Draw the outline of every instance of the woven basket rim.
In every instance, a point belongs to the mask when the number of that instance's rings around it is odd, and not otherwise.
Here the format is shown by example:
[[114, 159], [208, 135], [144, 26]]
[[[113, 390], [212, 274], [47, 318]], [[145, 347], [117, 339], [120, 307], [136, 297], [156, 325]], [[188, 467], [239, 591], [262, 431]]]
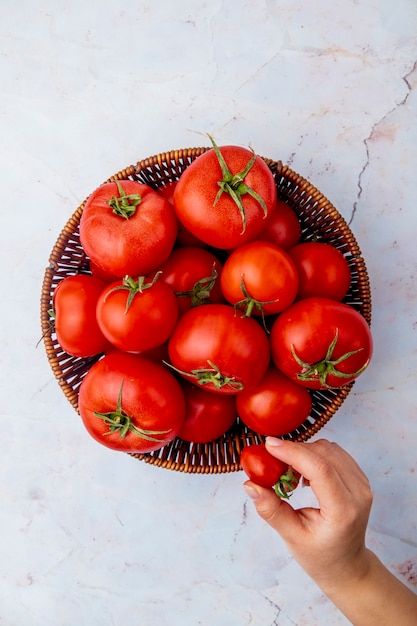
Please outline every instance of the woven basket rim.
[[[83, 260], [83, 253], [77, 232], [82, 213], [89, 196], [88, 195], [68, 219], [58, 236], [49, 257], [49, 264], [45, 271], [41, 293], [41, 327], [46, 354], [53, 373], [64, 394], [73, 407], [78, 413], [78, 386], [72, 381], [84, 375], [99, 356], [88, 359], [74, 359], [65, 354], [54, 339], [49, 313], [54, 287], [68, 273], [77, 273]], [[371, 324], [372, 305], [369, 278], [360, 247], [347, 222], [335, 207], [312, 183], [283, 163], [261, 156], [275, 176], [278, 193], [281, 197], [289, 193], [288, 204], [297, 204], [297, 211], [305, 211], [308, 218], [311, 207], [317, 220], [329, 220], [337, 225], [338, 239], [348, 252], [358, 277], [354, 296], [360, 304], [358, 308], [367, 322]], [[204, 444], [187, 444], [188, 450], [184, 450], [184, 442], [178, 438], [157, 452], [131, 455], [136, 458], [163, 468], [190, 473], [220, 473], [241, 470], [239, 459], [241, 449], [250, 443], [263, 442], [265, 437], [246, 429], [243, 435], [238, 427], [236, 432], [228, 433], [215, 442]], [[191, 162], [210, 148], [206, 147], [184, 148], [155, 154], [126, 167], [106, 179], [104, 183], [131, 178], [157, 188], [178, 178], [180, 174]], [[305, 442], [323, 428], [345, 400], [354, 385], [354, 381], [331, 394], [330, 405], [325, 391], [317, 402], [323, 402], [324, 411], [301, 432], [283, 437]]]

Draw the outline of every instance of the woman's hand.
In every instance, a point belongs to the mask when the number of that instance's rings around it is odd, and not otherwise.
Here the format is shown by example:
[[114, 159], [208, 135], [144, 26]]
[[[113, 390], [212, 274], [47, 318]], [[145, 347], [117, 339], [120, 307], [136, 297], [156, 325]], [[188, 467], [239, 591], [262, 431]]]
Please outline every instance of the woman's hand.
[[296, 443], [267, 437], [266, 446], [271, 455], [289, 464], [303, 476], [303, 480], [310, 485], [319, 502], [319, 508], [303, 508], [295, 511], [289, 503], [278, 498], [272, 490], [260, 487], [249, 481], [245, 482], [245, 490], [254, 500], [258, 514], [282, 536], [292, 554], [306, 572], [324, 589], [352, 578], [362, 577], [366, 572], [370, 560], [365, 545], [365, 534], [372, 502], [372, 493], [368, 479], [351, 456], [336, 444], [325, 440], [320, 440], [313, 443]]
[[298, 443], [267, 438], [267, 449], [275, 457], [290, 465], [303, 476], [303, 481], [310, 485], [318, 500], [318, 508], [308, 507], [294, 510], [288, 502], [280, 499], [272, 489], [263, 488], [247, 480], [244, 486], [247, 493], [254, 501], [258, 514], [282, 536], [293, 556], [324, 592], [355, 626], [415, 626], [417, 622], [417, 596], [393, 575], [365, 545], [365, 535], [372, 502], [372, 494], [368, 479], [351, 456], [336, 444], [322, 439], [312, 443]]

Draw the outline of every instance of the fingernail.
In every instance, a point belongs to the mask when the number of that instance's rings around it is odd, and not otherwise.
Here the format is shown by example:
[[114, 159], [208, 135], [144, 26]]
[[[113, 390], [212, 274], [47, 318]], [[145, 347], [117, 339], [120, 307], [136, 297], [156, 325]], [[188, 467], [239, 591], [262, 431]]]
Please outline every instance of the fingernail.
[[265, 441], [266, 445], [273, 447], [277, 447], [282, 445], [283, 441], [284, 440], [274, 437], [267, 436]]
[[259, 499], [259, 494], [257, 490], [253, 487], [249, 485], [243, 485], [243, 487], [246, 493], [252, 500], [256, 500]]

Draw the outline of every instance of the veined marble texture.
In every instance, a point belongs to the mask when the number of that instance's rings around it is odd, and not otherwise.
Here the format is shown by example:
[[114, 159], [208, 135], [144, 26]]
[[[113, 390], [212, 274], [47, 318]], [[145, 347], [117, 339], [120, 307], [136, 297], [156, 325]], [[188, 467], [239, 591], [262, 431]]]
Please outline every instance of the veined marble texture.
[[[290, 557], [281, 539], [259, 519], [242, 489], [243, 473], [201, 476], [163, 470], [102, 447], [90, 439], [53, 377], [40, 340], [39, 306], [41, 285], [49, 254], [68, 217], [93, 189], [118, 170], [147, 156], [176, 148], [206, 145], [208, 132], [220, 143], [251, 145], [258, 154], [283, 161], [322, 191], [349, 222], [365, 256], [372, 284], [374, 359], [338, 412], [319, 434], [344, 446], [369, 475], [375, 495], [368, 540], [381, 559], [414, 590], [417, 586], [417, 393], [417, 252], [417, 176], [417, 6], [414, 0], [371, 0], [219, 1], [140, 2], [21, 0], [7, 5], [0, 24], [1, 224], [2, 299], [1, 316], [1, 407], [0, 624], [6, 626], [336, 626], [348, 623]], [[314, 502], [309, 489], [299, 489], [292, 500], [295, 507]]]

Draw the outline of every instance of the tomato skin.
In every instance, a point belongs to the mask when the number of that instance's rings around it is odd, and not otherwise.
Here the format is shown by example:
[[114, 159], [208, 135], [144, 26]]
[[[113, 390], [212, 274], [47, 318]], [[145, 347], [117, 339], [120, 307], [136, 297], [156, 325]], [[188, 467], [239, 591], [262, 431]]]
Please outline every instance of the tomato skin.
[[171, 364], [178, 370], [184, 378], [196, 384], [196, 377], [190, 373], [196, 370], [212, 370], [209, 361], [217, 368], [223, 376], [231, 379], [231, 383], [218, 386], [211, 380], [198, 384], [204, 384], [204, 389], [215, 393], [234, 394], [256, 385], [265, 373], [269, 364], [270, 356], [269, 342], [265, 330], [253, 319], [234, 312], [233, 307], [225, 304], [208, 304], [188, 310], [179, 320], [169, 340], [168, 349]]
[[[181, 315], [193, 306], [205, 303], [220, 303], [224, 302], [224, 297], [221, 290], [220, 283], [220, 277], [222, 265], [218, 259], [210, 251], [197, 247], [183, 247], [174, 249], [167, 261], [160, 266], [161, 275], [160, 280], [166, 283], [174, 292], [177, 296], [179, 315]], [[208, 281], [202, 287], [200, 291], [200, 297], [197, 292], [195, 296], [185, 295], [193, 290], [197, 282], [203, 279], [208, 278], [213, 275], [213, 269], [217, 275], [209, 295], [203, 293], [203, 287], [207, 285]]]
[[[247, 193], [241, 196], [246, 216], [246, 225], [244, 229], [241, 215], [237, 206], [229, 194], [223, 193], [215, 204], [219, 188], [218, 182], [223, 178], [221, 168], [213, 147], [193, 161], [182, 174], [177, 184], [174, 194], [174, 205], [177, 216], [182, 224], [194, 235], [211, 246], [222, 249], [232, 249], [255, 238], [265, 226], [265, 218], [263, 209], [259, 202]], [[257, 155], [254, 165], [243, 181], [262, 197], [265, 203], [268, 217], [274, 211], [276, 202], [276, 185], [272, 174], [265, 162]], [[253, 155], [250, 150], [237, 146], [224, 146], [219, 149], [233, 175], [244, 170]]]
[[177, 236], [176, 242], [176, 246], [180, 247], [183, 246], [189, 246], [198, 247], [203, 249], [208, 247], [206, 243], [201, 240], [193, 234], [179, 221], [178, 231]]
[[[250, 309], [252, 314], [259, 316], [279, 313], [288, 307], [296, 298], [298, 287], [298, 275], [293, 261], [285, 251], [269, 242], [253, 241], [241, 246], [232, 252], [224, 264], [220, 279], [221, 288], [226, 299], [234, 305], [245, 300], [245, 295], [242, 289], [242, 279], [248, 295], [260, 304]], [[240, 307], [245, 311], [248, 302]]]
[[56, 287], [53, 296], [53, 304], [55, 315], [55, 329], [58, 341], [63, 350], [72, 356], [85, 357], [93, 356], [102, 352], [108, 347], [108, 342], [100, 329], [96, 319], [96, 304], [106, 284], [101, 280], [86, 273], [65, 277]]
[[[175, 246], [190, 246], [206, 248], [207, 244], [194, 235], [180, 222], [178, 222], [178, 231]], [[157, 190], [160, 195], [165, 198], [174, 206], [174, 192], [178, 181], [174, 181], [162, 186]]]
[[[295, 303], [277, 317], [271, 328], [270, 338], [272, 359], [278, 369], [298, 383], [312, 389], [321, 389], [331, 387], [337, 388], [350, 383], [367, 367], [372, 356], [373, 346], [371, 331], [364, 317], [350, 305], [324, 298], [306, 298]], [[298, 363], [293, 354], [292, 349], [300, 360], [316, 369], [315, 364], [322, 362], [335, 338], [336, 341], [331, 359], [336, 360], [350, 352], [358, 351], [336, 365], [334, 369], [347, 375], [341, 378], [330, 372], [325, 375], [321, 381], [318, 375], [314, 375], [312, 380], [303, 380], [304, 367]]]
[[129, 289], [120, 289], [125, 283], [126, 279], [112, 283], [105, 288], [98, 299], [96, 313], [98, 323], [102, 332], [108, 340], [119, 349], [131, 352], [143, 352], [157, 347], [167, 341], [177, 321], [178, 315], [178, 309], [177, 298], [170, 287], [158, 279], [152, 285], [150, 277], [142, 290], [135, 294], [128, 308]]
[[289, 468], [288, 464], [272, 456], [267, 450], [264, 444], [255, 444], [244, 447], [240, 456], [240, 461], [242, 468], [250, 480], [259, 485], [267, 488], [275, 486], [279, 481], [282, 475], [286, 473]]
[[174, 193], [177, 183], [177, 181], [173, 181], [167, 183], [163, 185], [157, 189], [157, 193], [167, 200], [168, 201], [173, 205], [174, 203], [173, 196], [174, 198]]
[[126, 275], [137, 276], [149, 273], [168, 258], [176, 238], [178, 224], [172, 204], [149, 186], [130, 180], [123, 180], [118, 183], [126, 195], [138, 194], [141, 200], [132, 216], [128, 218], [115, 214], [108, 203], [113, 197], [120, 198], [120, 191], [116, 182], [106, 183], [95, 190], [87, 200], [80, 221], [80, 240], [85, 251], [92, 261], [105, 272], [121, 277]]
[[89, 268], [93, 276], [103, 281], [107, 284], [117, 281], [119, 277], [113, 274], [111, 274], [105, 271], [90, 259], [89, 262]]
[[215, 440], [229, 430], [235, 421], [236, 417], [236, 404], [234, 395], [223, 395], [211, 393], [198, 386], [192, 384], [185, 380], [180, 382], [185, 398], [185, 418], [184, 423], [178, 435], [178, 437], [185, 441], [197, 443], [206, 443]]
[[[110, 449], [133, 453], [147, 453], [158, 449], [174, 439], [182, 427], [185, 411], [185, 402], [181, 388], [174, 376], [161, 365], [141, 356], [119, 352], [115, 352], [104, 357], [93, 365], [81, 383], [78, 401], [80, 415], [86, 429], [95, 440]], [[149, 431], [169, 431], [153, 435], [158, 441], [149, 441], [129, 431], [123, 439], [118, 432], [109, 432], [109, 426], [94, 413], [105, 414], [116, 410], [120, 392], [121, 394], [121, 409], [129, 416], [136, 427]]]
[[306, 242], [296, 245], [287, 252], [296, 266], [299, 278], [299, 286], [297, 299], [312, 297], [323, 297], [341, 301], [347, 294], [351, 281], [351, 274], [348, 262], [340, 250], [330, 244], [322, 242]]
[[248, 391], [244, 391], [236, 397], [236, 404], [239, 417], [246, 425], [255, 432], [267, 436], [280, 436], [288, 434], [300, 426], [310, 414], [312, 406], [312, 399], [308, 390], [287, 377], [271, 364], [267, 372], [256, 387]]
[[277, 202], [275, 210], [267, 221], [264, 228], [256, 238], [257, 240], [266, 241], [278, 246], [285, 250], [288, 250], [300, 242], [301, 236], [301, 225], [296, 214], [290, 206], [282, 200], [277, 198]]

